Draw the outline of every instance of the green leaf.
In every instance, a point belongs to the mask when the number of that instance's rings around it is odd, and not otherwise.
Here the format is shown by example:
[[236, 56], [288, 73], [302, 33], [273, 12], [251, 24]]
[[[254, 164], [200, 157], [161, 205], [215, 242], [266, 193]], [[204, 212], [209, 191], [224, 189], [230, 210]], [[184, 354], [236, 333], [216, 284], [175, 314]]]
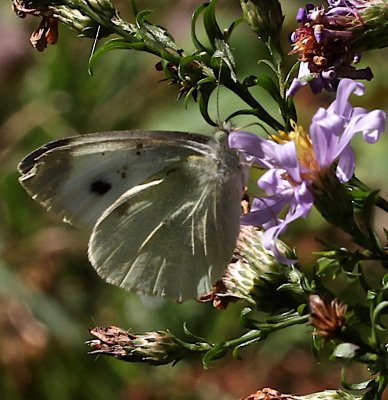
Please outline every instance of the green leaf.
[[187, 327], [187, 322], [184, 322], [183, 326], [183, 330], [186, 335], [191, 339], [193, 339], [198, 342], [204, 343], [208, 343], [205, 339], [199, 336], [193, 334]]
[[240, 349], [245, 346], [237, 346], [233, 349], [232, 354], [233, 358], [237, 359], [238, 360], [242, 360], [242, 358], [240, 354]]
[[218, 86], [214, 83], [208, 83], [210, 84], [205, 84], [200, 87], [198, 92], [199, 94], [198, 100], [200, 111], [202, 115], [206, 122], [212, 126], [217, 126], [219, 125], [215, 122], [213, 120], [210, 116], [208, 112], [208, 106], [211, 94], [215, 89]]
[[[385, 331], [385, 327], [381, 326], [380, 323], [380, 318], [383, 311], [384, 310], [388, 308], [388, 301], [382, 301], [375, 307], [372, 313], [371, 319], [372, 327], [372, 333], [374, 333], [375, 339], [377, 344], [377, 332], [374, 332], [378, 330], [381, 331]], [[383, 313], [386, 314], [386, 312]]]
[[202, 362], [205, 369], [207, 369], [209, 365], [209, 363], [215, 360], [219, 359], [223, 357], [227, 354], [228, 350], [225, 346], [225, 344], [223, 343], [217, 343], [212, 349], [205, 353], [204, 357], [202, 358]]
[[277, 76], [278, 71], [276, 66], [269, 60], [265, 59], [263, 59], [258, 61], [258, 65], [263, 64], [269, 67], [273, 73], [274, 72]]
[[237, 116], [244, 115], [251, 115], [256, 117], [266, 122], [266, 119], [263, 115], [261, 111], [262, 110], [252, 109], [241, 109], [243, 110], [239, 110], [229, 115], [225, 120], [226, 121], [227, 121], [231, 120]]
[[283, 103], [283, 100], [280, 95], [279, 90], [277, 86], [273, 80], [267, 75], [260, 75], [256, 80], [256, 84], [267, 91], [275, 101], [279, 104]]
[[[305, 311], [306, 311], [308, 306], [306, 305], [308, 304], [301, 303], [303, 304], [299, 304], [299, 306], [297, 308], [297, 312], [299, 315], [303, 315]], [[303, 293], [305, 293], [304, 291]]]
[[252, 308], [246, 307], [241, 312], [239, 321], [241, 326], [248, 328], [252, 328], [257, 325], [258, 322], [256, 316], [256, 312], [251, 309]]
[[300, 64], [300, 61], [298, 61], [293, 64], [286, 76], [285, 81], [286, 88], [287, 86], [288, 88], [291, 83], [290, 81], [291, 81], [297, 72], [298, 69]]
[[204, 13], [204, 26], [209, 40], [212, 46], [213, 50], [217, 50], [216, 39], [223, 40], [224, 36], [222, 31], [218, 25], [215, 15], [215, 9], [217, 0], [211, 0], [207, 4]]
[[244, 22], [244, 18], [242, 17], [241, 17], [232, 22], [232, 23], [227, 30], [228, 40], [231, 36], [231, 35], [236, 27], [241, 23]]
[[216, 85], [216, 82], [214, 78], [212, 77], [206, 77], [202, 79], [197, 82], [197, 85], [200, 87], [202, 85], [210, 83], [214, 85]]
[[154, 12], [151, 10], [142, 10], [136, 14], [136, 21], [139, 26], [146, 20], [148, 16], [152, 14]]
[[105, 43], [93, 53], [89, 60], [89, 64], [88, 69], [90, 75], [92, 75], [95, 62], [99, 58], [103, 55], [112, 50], [126, 49], [143, 50], [146, 48], [145, 44], [139, 41], [135, 42], [128, 42], [128, 40], [123, 39], [119, 38], [115, 38], [110, 40]]
[[193, 14], [191, 24], [191, 38], [193, 42], [194, 45], [199, 52], [205, 52], [210, 54], [213, 52], [212, 51], [201, 43], [198, 38], [196, 32], [196, 26], [198, 18], [202, 12], [206, 9], [207, 5], [206, 3], [196, 8], [196, 9]]
[[266, 320], [267, 324], [282, 324], [286, 322], [291, 322], [298, 318], [299, 321], [300, 316], [299, 312], [293, 310], [289, 310], [289, 311], [276, 315], [272, 316]]
[[285, 121], [287, 130], [291, 129], [290, 122], [292, 120], [296, 122], [297, 118], [295, 107], [292, 99], [291, 98], [284, 100], [279, 91], [278, 85], [274, 81], [270, 76], [266, 75], [260, 75], [256, 80], [256, 84], [262, 88], [267, 91], [267, 92], [277, 103], [279, 107], [284, 120]]
[[288, 130], [291, 128], [290, 123], [291, 120], [295, 122], [297, 122], [297, 114], [294, 102], [292, 98], [290, 97], [289, 96], [286, 100], [287, 110], [288, 121], [287, 122], [286, 129]]
[[339, 273], [341, 272], [342, 268], [340, 263], [338, 259], [328, 258], [324, 257], [320, 257], [316, 262], [318, 266], [317, 270], [317, 274], [321, 276], [330, 276], [334, 277]]

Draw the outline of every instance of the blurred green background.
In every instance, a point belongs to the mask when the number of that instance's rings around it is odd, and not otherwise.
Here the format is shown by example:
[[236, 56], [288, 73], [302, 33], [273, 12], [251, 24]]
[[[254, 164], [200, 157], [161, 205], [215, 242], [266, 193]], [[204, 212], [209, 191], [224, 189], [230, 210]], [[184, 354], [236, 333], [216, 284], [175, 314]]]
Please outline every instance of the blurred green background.
[[[211, 341], [219, 341], [236, 337], [243, 332], [237, 324], [242, 305], [234, 304], [224, 311], [216, 311], [208, 304], [189, 302], [179, 305], [172, 302], [139, 297], [107, 284], [99, 279], [89, 264], [86, 253], [88, 234], [61, 223], [56, 217], [47, 213], [26, 194], [18, 183], [17, 164], [27, 153], [48, 141], [79, 133], [119, 129], [164, 129], [208, 133], [212, 130], [202, 119], [194, 102], [185, 109], [182, 101], [176, 102], [177, 88], [160, 81], [163, 77], [155, 69], [157, 59], [149, 55], [126, 51], [110, 52], [98, 61], [92, 77], [86, 71], [92, 44], [90, 40], [80, 38], [61, 25], [59, 43], [39, 53], [29, 44], [29, 36], [40, 22], [35, 18], [18, 19], [11, 10], [11, 2], [2, 2], [0, 19], [0, 217], [0, 400], [128, 399], [143, 400], [188, 400], [237, 399], [268, 385], [282, 391], [302, 394], [339, 386], [340, 365], [316, 362], [309, 351], [310, 328], [306, 327], [290, 329], [242, 352], [243, 360], [238, 361], [229, 356], [212, 364], [209, 370], [203, 370], [200, 360], [183, 361], [174, 366], [152, 367], [145, 365], [132, 365], [112, 359], [87, 355], [88, 348], [83, 343], [91, 337], [87, 329], [97, 325], [116, 325], [134, 332], [163, 329], [184, 337], [182, 327], [185, 321], [190, 331]], [[178, 42], [188, 51], [192, 48], [188, 37], [191, 12], [202, 2], [191, 0], [138, 2], [139, 8], [150, 8], [156, 11], [150, 20], [168, 28]], [[300, 249], [307, 270], [312, 261], [311, 252], [320, 248], [315, 238], [319, 236], [346, 244], [346, 239], [325, 225], [318, 215], [314, 214], [306, 221], [296, 224], [286, 239]], [[386, 193], [386, 155], [387, 141], [385, 137], [377, 146], [359, 146], [357, 173], [360, 178]], [[388, 110], [386, 68], [387, 51], [380, 51], [364, 56], [363, 65], [371, 65], [376, 78], [368, 85], [367, 95], [354, 101], [365, 107]], [[240, 74], [255, 73], [258, 59], [262, 47], [248, 30], [241, 27], [233, 41]], [[333, 96], [328, 94], [313, 96], [306, 87], [296, 97], [300, 123], [307, 127], [318, 106], [326, 106]], [[284, 48], [288, 52], [287, 35], [294, 26], [294, 16], [298, 7], [304, 4], [299, 1], [282, 1], [285, 15]], [[227, 25], [238, 15], [239, 2], [219, 1], [220, 18]], [[220, 111], [222, 116], [237, 106], [229, 94], [221, 90]], [[131, 18], [127, 1], [114, 2], [125, 17]], [[359, 368], [350, 371], [349, 380], [368, 376]], [[377, 215], [379, 223], [382, 227], [387, 216]], [[241, 125], [251, 122], [242, 120]]]

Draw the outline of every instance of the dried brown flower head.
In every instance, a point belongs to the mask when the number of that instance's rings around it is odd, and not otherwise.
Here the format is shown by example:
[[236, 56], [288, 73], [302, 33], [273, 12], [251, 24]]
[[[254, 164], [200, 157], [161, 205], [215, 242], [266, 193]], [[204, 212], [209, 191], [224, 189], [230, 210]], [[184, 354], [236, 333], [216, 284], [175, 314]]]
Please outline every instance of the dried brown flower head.
[[13, 8], [17, 16], [23, 18], [27, 15], [31, 15], [43, 18], [38, 28], [31, 34], [30, 41], [34, 48], [41, 52], [46, 48], [48, 44], [56, 44], [58, 40], [58, 20], [53, 17], [53, 12], [47, 7], [37, 7], [29, 8], [25, 6], [18, 0], [13, 0]]
[[190, 347], [185, 347], [184, 343], [167, 331], [146, 332], [141, 334], [134, 334], [115, 326], [110, 326], [106, 327], [95, 327], [89, 331], [96, 338], [86, 342], [92, 349], [88, 354], [97, 355], [103, 355], [112, 356], [121, 360], [129, 362], [140, 362], [147, 363], [151, 365], [164, 365], [170, 363], [175, 363], [183, 358], [191, 356], [193, 352]]
[[315, 334], [321, 336], [325, 339], [331, 339], [339, 334], [345, 322], [345, 315], [348, 307], [337, 299], [335, 299], [329, 302], [324, 300], [317, 295], [310, 295], [309, 299], [310, 315], [310, 322], [316, 329]]
[[198, 301], [205, 302], [212, 302], [214, 308], [221, 309], [226, 309], [230, 302], [235, 302], [244, 298], [235, 293], [229, 291], [222, 279], [220, 279], [212, 286], [212, 291], [200, 297]]

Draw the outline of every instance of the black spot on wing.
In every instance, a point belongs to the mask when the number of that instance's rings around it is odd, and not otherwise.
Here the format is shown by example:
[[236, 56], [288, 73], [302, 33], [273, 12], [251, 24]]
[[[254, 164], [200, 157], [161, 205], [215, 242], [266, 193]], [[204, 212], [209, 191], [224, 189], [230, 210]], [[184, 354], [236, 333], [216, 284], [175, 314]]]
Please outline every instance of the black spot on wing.
[[108, 192], [112, 187], [111, 183], [108, 182], [101, 179], [93, 182], [92, 183], [90, 186], [90, 190], [91, 192], [101, 196]]
[[119, 174], [121, 178], [122, 179], [126, 179], [127, 177], [127, 168], [128, 170], [127, 166], [124, 166], [120, 169], [116, 170], [117, 174]]

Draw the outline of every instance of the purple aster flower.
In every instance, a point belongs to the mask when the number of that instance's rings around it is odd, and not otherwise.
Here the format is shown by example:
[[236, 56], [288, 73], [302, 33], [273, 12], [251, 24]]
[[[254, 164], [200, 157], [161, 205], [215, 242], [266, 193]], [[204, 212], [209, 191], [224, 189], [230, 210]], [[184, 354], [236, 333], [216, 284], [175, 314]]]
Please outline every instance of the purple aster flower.
[[[258, 186], [267, 196], [253, 198], [251, 211], [242, 217], [242, 223], [248, 225], [258, 225], [266, 229], [263, 239], [264, 248], [271, 249], [280, 261], [286, 263], [294, 262], [281, 255], [276, 244], [276, 240], [292, 221], [308, 215], [315, 201], [313, 186], [335, 167], [336, 180], [342, 183], [348, 181], [353, 175], [355, 167], [355, 155], [349, 143], [356, 133], [361, 133], [366, 143], [376, 143], [385, 127], [386, 115], [382, 110], [367, 111], [359, 107], [353, 108], [348, 100], [350, 94], [362, 95], [365, 90], [364, 86], [349, 79], [344, 79], [339, 83], [336, 100], [326, 109], [320, 108], [313, 118], [308, 134], [293, 122], [293, 131], [288, 133], [281, 132], [278, 138], [264, 139], [248, 132], [232, 132], [229, 137], [230, 146], [243, 152], [249, 162], [267, 170], [258, 181]], [[284, 220], [278, 217], [279, 213], [288, 207]]]
[[[388, 6], [380, 0], [371, 2], [344, 0], [331, 0], [327, 11], [323, 5], [314, 7], [310, 4], [298, 10], [296, 17], [299, 27], [290, 35], [292, 50], [289, 54], [299, 54], [301, 64], [298, 77], [293, 80], [286, 95], [292, 97], [300, 87], [309, 83], [313, 92], [318, 93], [324, 89], [328, 91], [336, 91], [340, 78], [362, 79], [371, 80], [373, 75], [369, 67], [362, 69], [357, 69], [354, 65], [359, 62], [361, 50], [376, 48], [375, 42], [377, 37], [385, 37], [383, 25], [377, 16]], [[380, 40], [380, 47], [384, 46]]]

